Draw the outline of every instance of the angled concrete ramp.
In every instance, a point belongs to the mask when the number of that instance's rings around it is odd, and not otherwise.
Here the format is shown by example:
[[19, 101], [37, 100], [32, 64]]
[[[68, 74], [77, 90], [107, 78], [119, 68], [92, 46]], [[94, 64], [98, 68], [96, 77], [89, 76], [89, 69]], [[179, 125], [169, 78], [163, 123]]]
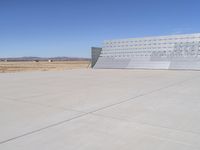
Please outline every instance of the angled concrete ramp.
[[115, 58], [99, 57], [98, 61], [97, 62], [94, 67], [95, 68], [103, 68], [101, 69], [105, 68], [103, 69], [110, 68], [126, 68], [129, 64], [131, 60], [132, 59], [121, 58], [123, 59]]

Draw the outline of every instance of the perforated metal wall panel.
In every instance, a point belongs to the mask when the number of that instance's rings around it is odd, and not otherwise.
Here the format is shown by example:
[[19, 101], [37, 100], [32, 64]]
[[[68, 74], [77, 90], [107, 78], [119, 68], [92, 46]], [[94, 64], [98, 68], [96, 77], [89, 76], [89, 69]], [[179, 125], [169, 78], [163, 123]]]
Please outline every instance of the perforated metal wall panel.
[[189, 69], [200, 70], [200, 33], [195, 34], [176, 35], [166, 36], [153, 37], [139, 38], [126, 39], [116, 40], [109, 40], [104, 42], [102, 50], [98, 60], [94, 67], [95, 68], [131, 68], [154, 69]]

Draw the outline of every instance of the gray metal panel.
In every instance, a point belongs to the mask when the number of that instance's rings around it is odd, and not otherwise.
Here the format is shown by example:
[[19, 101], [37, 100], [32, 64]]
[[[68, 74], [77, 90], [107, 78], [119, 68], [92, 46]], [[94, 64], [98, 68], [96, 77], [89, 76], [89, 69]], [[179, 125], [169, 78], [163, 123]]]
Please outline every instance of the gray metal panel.
[[91, 67], [93, 68], [97, 61], [101, 53], [102, 49], [103, 48], [93, 47], [91, 49]]

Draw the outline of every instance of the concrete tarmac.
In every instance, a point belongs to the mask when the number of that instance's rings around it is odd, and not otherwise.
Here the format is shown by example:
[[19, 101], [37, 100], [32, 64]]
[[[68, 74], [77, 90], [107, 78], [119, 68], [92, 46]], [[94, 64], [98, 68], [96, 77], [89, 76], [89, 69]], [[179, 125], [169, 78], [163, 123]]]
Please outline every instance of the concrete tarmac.
[[200, 150], [200, 71], [150, 70], [121, 70], [113, 69], [106, 70], [78, 69], [76, 70], [37, 72], [31, 72], [9, 73], [0, 74], [0, 150], [71, 150], [171, 150]]

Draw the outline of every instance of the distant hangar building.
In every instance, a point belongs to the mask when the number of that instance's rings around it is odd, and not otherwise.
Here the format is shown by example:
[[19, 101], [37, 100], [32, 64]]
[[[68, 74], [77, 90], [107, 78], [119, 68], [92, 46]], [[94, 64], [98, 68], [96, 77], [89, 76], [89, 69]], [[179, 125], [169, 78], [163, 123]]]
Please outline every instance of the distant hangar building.
[[139, 38], [135, 38], [115, 40], [111, 40], [105, 41], [102, 48], [92, 48], [92, 68], [99, 68], [106, 69], [108, 68], [135, 69], [185, 69], [200, 70], [200, 33], [196, 33], [194, 34], [177, 35], [163, 36], [151, 37]]

